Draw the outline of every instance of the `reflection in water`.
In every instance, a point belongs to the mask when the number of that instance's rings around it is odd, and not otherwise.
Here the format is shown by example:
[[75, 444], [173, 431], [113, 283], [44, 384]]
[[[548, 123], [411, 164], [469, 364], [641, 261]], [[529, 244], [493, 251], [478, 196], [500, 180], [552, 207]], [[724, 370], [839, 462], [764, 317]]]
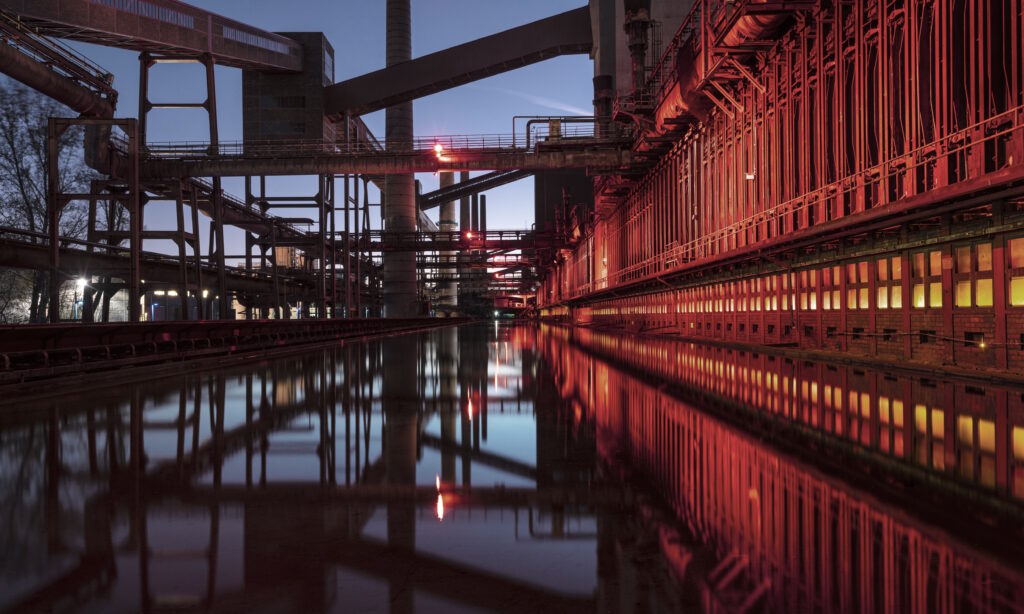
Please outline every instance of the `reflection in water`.
[[[1024, 599], [1019, 502], [1024, 446], [1019, 391], [963, 382], [932, 382], [908, 376], [697, 346], [546, 327], [484, 325], [389, 337], [247, 366], [110, 388], [71, 398], [53, 397], [0, 423], [0, 512], [0, 608], [39, 610], [152, 611], [171, 608], [205, 611], [604, 611], [765, 610], [1014, 611]], [[979, 517], [937, 513], [951, 502]]]

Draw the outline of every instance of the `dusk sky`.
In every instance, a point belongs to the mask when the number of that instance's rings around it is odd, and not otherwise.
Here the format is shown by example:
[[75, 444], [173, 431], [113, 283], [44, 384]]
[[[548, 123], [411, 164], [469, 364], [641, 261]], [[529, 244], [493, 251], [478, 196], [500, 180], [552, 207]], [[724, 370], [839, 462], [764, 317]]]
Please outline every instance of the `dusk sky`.
[[[414, 104], [416, 135], [473, 134], [511, 134], [513, 116], [590, 114], [592, 110], [592, 61], [584, 55], [556, 58], [418, 100]], [[385, 67], [385, 1], [357, 1], [303, 0], [291, 3], [274, 0], [208, 0], [191, 3], [269, 31], [323, 31], [335, 49], [335, 79], [339, 81]], [[492, 0], [412, 0], [413, 58], [584, 5], [583, 0], [517, 0], [511, 3]], [[137, 117], [138, 53], [75, 43], [75, 47], [98, 64], [113, 73], [119, 93], [118, 116]], [[201, 65], [160, 65], [151, 70], [150, 99], [155, 102], [201, 101], [206, 93]], [[533, 222], [531, 178], [488, 192], [488, 225], [492, 228], [528, 228]], [[208, 140], [205, 110], [156, 110], [149, 115], [149, 142]], [[241, 140], [242, 134], [240, 69], [217, 67], [218, 116], [221, 141]], [[282, 178], [268, 181], [271, 193], [293, 195], [315, 192], [314, 178]], [[147, 208], [147, 227], [171, 224], [171, 209], [157, 204]], [[384, 111], [363, 117], [373, 132], [382, 139], [384, 134]], [[229, 253], [241, 252], [241, 232], [228, 229]], [[225, 189], [241, 198], [243, 192], [242, 179], [225, 180]], [[418, 174], [425, 192], [437, 188], [438, 178], [430, 174]], [[146, 250], [162, 251], [169, 247], [147, 241]], [[310, 216], [295, 210], [279, 215]], [[377, 202], [377, 195], [371, 191], [371, 202]]]

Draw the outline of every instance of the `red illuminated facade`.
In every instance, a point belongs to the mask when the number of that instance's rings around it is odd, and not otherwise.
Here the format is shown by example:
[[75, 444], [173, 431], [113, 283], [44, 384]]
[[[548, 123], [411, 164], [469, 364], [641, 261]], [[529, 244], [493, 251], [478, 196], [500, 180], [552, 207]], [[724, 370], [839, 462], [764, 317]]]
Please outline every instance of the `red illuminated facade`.
[[1024, 173], [1024, 65], [1021, 2], [858, 2], [697, 2], [641, 93], [653, 97], [633, 148], [642, 173], [596, 183], [598, 218], [583, 238], [551, 268], [537, 298], [544, 315], [584, 323], [620, 325], [758, 345], [789, 344], [874, 357], [1021, 371], [1024, 365], [1024, 233], [1020, 232]]

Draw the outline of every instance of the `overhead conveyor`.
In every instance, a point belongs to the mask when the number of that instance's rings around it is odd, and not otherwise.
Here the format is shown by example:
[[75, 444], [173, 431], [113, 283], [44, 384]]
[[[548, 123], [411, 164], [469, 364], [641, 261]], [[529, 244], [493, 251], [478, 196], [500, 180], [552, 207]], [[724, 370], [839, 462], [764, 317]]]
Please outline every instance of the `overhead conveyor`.
[[44, 35], [133, 50], [164, 54], [180, 54], [193, 57], [199, 54], [209, 54], [217, 64], [259, 70], [298, 72], [302, 70], [302, 47], [292, 39], [257, 28], [175, 0], [0, 0], [0, 9], [18, 16], [19, 20]]

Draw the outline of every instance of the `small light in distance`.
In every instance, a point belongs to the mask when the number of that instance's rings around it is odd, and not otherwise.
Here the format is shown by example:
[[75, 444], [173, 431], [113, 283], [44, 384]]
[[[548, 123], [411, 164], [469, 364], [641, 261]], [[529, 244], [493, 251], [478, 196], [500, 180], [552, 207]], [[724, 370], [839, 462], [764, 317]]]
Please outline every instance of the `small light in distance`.
[[442, 145], [439, 143], [435, 143], [433, 147], [435, 154], [439, 157], [444, 154], [443, 153], [444, 149]]

